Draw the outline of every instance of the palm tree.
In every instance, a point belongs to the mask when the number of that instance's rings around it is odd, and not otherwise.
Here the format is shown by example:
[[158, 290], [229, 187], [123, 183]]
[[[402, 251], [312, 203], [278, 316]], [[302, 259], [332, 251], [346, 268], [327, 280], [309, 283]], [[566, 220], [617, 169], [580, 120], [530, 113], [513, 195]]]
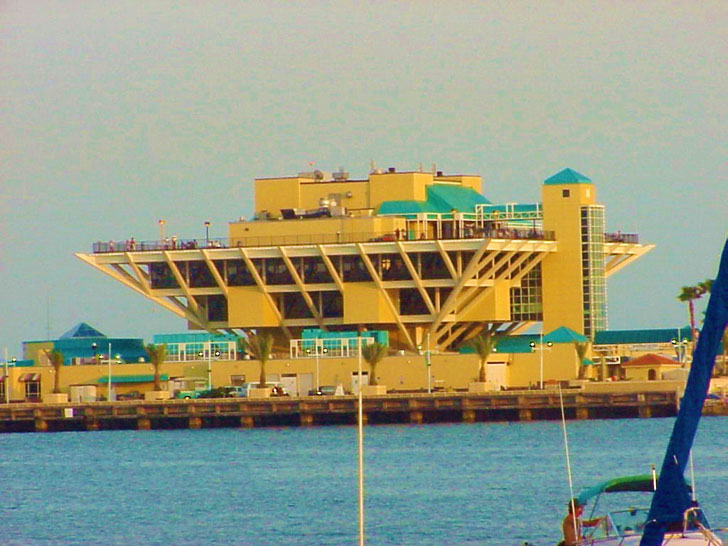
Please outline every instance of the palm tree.
[[707, 279], [704, 281], [700, 282], [695, 286], [682, 286], [680, 294], [676, 297], [679, 301], [687, 303], [691, 332], [691, 340], [694, 348], [697, 340], [697, 330], [695, 324], [695, 315], [694, 300], [700, 299], [704, 295], [710, 292], [713, 280]]
[[479, 367], [477, 379], [478, 382], [487, 382], [487, 361], [489, 356], [494, 352], [498, 339], [489, 332], [487, 332], [474, 337], [466, 344], [473, 349], [479, 358]]
[[145, 345], [145, 349], [150, 361], [154, 367], [154, 391], [161, 391], [161, 365], [165, 362], [167, 353], [167, 345], [165, 344], [156, 345], [152, 344]]
[[377, 385], [376, 374], [376, 365], [388, 354], [389, 346], [380, 344], [378, 342], [374, 342], [361, 348], [362, 356], [369, 365], [371, 370], [370, 373], [369, 385]]
[[588, 341], [582, 342], [574, 341], [574, 345], [578, 361], [579, 368], [578, 369], [578, 379], [585, 379], [585, 370], [584, 361], [589, 348], [590, 342]]
[[58, 350], [54, 349], [46, 352], [46, 354], [55, 372], [54, 377], [54, 383], [53, 394], [61, 394], [60, 383], [60, 379], [61, 369], [64, 363], [64, 356], [62, 352]]
[[273, 336], [269, 333], [265, 334], [257, 334], [249, 335], [244, 344], [246, 351], [252, 355], [257, 360], [261, 362], [259, 383], [258, 388], [266, 388], [266, 375], [265, 370], [266, 364], [270, 357], [271, 352], [273, 348]]

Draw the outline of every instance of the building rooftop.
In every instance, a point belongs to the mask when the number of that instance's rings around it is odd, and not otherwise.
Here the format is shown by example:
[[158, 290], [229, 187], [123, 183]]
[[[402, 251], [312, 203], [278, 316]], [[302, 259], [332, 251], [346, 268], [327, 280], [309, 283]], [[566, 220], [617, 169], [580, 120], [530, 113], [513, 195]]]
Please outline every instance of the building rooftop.
[[595, 334], [594, 345], [642, 344], [657, 343], [671, 343], [673, 339], [689, 340], [693, 339], [689, 325], [682, 328], [652, 329], [622, 330], [612, 330], [600, 331]]
[[552, 176], [544, 181], [544, 184], [550, 185], [561, 184], [573, 184], [586, 182], [591, 183], [591, 179], [582, 174], [575, 171], [570, 168], [566, 168]]

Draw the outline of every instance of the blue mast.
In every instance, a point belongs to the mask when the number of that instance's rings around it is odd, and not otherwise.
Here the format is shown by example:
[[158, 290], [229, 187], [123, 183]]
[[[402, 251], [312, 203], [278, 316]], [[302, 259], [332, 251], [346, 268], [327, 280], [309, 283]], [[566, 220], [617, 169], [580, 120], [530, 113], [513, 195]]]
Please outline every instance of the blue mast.
[[728, 240], [723, 250], [718, 276], [713, 283], [704, 323], [693, 356], [693, 360], [684, 394], [664, 459], [640, 546], [661, 546], [669, 522], [682, 522], [684, 512], [691, 506], [691, 499], [683, 477], [702, 411], [707, 392], [712, 371], [723, 333], [728, 323]]

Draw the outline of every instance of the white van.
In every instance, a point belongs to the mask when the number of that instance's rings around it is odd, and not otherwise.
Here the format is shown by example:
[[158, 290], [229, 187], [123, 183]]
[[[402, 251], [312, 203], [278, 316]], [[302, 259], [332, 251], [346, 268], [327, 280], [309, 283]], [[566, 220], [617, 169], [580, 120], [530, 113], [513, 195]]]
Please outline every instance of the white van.
[[[289, 396], [289, 394], [281, 382], [271, 381], [266, 381], [266, 387], [274, 389], [272, 396]], [[235, 396], [240, 397], [247, 397], [249, 388], [259, 388], [259, 382], [249, 382], [244, 384], [241, 386], [235, 387]]]

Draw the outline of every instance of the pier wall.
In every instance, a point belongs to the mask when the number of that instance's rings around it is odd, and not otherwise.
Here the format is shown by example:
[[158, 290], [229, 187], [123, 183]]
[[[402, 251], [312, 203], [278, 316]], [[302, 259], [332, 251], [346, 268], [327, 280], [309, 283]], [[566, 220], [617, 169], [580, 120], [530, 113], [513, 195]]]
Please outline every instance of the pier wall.
[[[357, 422], [358, 396], [307, 397], [244, 399], [237, 398], [151, 401], [133, 400], [129, 401], [51, 404], [28, 403], [0, 405], [0, 432], [27, 432], [166, 429], [179, 428], [195, 429], [228, 427], [245, 428], [272, 426], [352, 425]], [[364, 421], [369, 424], [466, 422], [556, 420], [561, 419], [561, 399], [566, 419], [662, 417], [675, 416], [677, 411], [678, 395], [677, 390], [638, 392], [589, 393], [578, 390], [567, 390], [560, 395], [555, 391], [508, 391], [483, 394], [460, 393], [400, 394], [363, 397]]]

